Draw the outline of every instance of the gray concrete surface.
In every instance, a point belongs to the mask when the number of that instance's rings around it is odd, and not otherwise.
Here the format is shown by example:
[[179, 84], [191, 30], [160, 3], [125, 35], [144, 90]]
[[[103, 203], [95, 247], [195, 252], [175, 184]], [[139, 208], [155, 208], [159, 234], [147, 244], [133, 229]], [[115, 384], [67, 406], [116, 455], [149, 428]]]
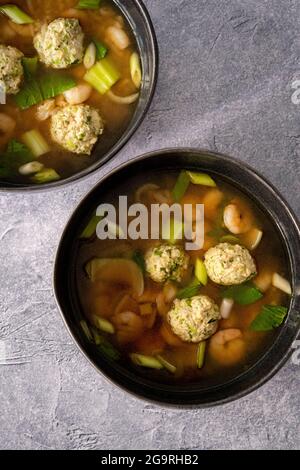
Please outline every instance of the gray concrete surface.
[[[0, 194], [0, 409], [0, 448], [9, 449], [217, 449], [297, 449], [300, 443], [299, 414], [299, 366], [288, 364], [262, 388], [237, 402], [213, 409], [194, 411], [169, 410], [141, 402], [109, 385], [86, 361], [71, 340], [63, 325], [54, 301], [51, 284], [54, 254], [63, 227], [81, 197], [111, 168], [146, 151], [167, 146], [202, 146], [228, 153], [255, 166], [279, 188], [299, 216], [300, 212], [299, 169], [300, 137], [300, 107], [291, 103], [291, 83], [300, 76], [300, 6], [298, 0], [145, 0], [155, 25], [160, 46], [160, 74], [156, 96], [146, 120], [126, 148], [104, 168], [86, 180], [56, 192], [28, 195]], [[7, 360], [4, 365], [4, 348]]]

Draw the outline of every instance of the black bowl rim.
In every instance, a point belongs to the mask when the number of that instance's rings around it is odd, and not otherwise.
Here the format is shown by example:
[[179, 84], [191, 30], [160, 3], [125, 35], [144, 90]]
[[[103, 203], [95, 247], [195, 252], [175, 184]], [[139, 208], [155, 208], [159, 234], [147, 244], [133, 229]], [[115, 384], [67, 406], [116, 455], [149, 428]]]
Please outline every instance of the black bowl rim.
[[143, 122], [147, 114], [152, 103], [155, 92], [157, 86], [159, 70], [159, 48], [155, 30], [151, 17], [145, 5], [143, 0], [132, 0], [143, 15], [145, 23], [149, 31], [149, 35], [151, 40], [151, 47], [153, 51], [153, 67], [154, 73], [153, 80], [149, 89], [149, 96], [143, 112], [137, 120], [132, 122], [116, 144], [104, 156], [101, 160], [97, 160], [94, 164], [64, 179], [41, 185], [30, 185], [22, 186], [4, 185], [0, 186], [0, 192], [17, 193], [26, 193], [34, 191], [36, 193], [53, 190], [59, 188], [64, 188], [76, 182], [85, 180], [101, 168], [108, 162], [119, 154], [119, 153], [131, 139]]
[[[67, 330], [80, 351], [88, 361], [108, 382], [143, 402], [153, 403], [167, 408], [188, 409], [197, 409], [223, 405], [241, 398], [253, 392], [270, 380], [285, 364], [292, 354], [292, 350], [289, 346], [278, 363], [274, 365], [268, 373], [258, 381], [250, 386], [232, 395], [219, 399], [204, 403], [196, 403], [194, 402], [185, 404], [176, 399], [168, 401], [164, 398], [160, 399], [151, 397], [141, 394], [119, 382], [111, 377], [101, 369], [89, 355], [85, 348], [79, 344], [72, 329], [69, 325], [60, 303], [56, 279], [60, 261], [60, 253], [62, 244], [72, 222], [80, 208], [85, 205], [86, 201], [105, 181], [113, 177], [117, 173], [144, 160], [166, 155], [195, 154], [200, 156], [204, 154], [220, 158], [220, 162], [226, 162], [234, 165], [242, 171], [249, 172], [280, 201], [290, 221], [298, 233], [298, 244], [300, 244], [300, 224], [295, 214], [285, 199], [271, 182], [260, 173], [256, 171], [253, 167], [242, 161], [224, 154], [209, 149], [188, 147], [170, 147], [151, 151], [131, 159], [108, 171], [90, 191], [82, 198], [69, 218], [63, 232], [57, 249], [54, 266], [53, 279], [53, 284], [54, 294], [58, 309]], [[299, 286], [292, 300], [297, 296], [299, 305], [300, 306], [299, 298], [300, 294]], [[298, 324], [297, 331], [295, 335], [296, 340], [300, 330], [300, 324]], [[263, 359], [264, 355], [256, 362], [258, 363]], [[284, 245], [288, 244], [283, 240]], [[291, 300], [290, 311], [292, 302]]]

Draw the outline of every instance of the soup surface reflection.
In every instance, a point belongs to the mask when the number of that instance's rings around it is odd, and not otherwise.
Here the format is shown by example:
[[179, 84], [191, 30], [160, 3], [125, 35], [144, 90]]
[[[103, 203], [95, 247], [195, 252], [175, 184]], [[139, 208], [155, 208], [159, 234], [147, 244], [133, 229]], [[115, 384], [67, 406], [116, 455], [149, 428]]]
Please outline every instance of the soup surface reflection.
[[[136, 373], [163, 383], [200, 383], [204, 386], [221, 383], [236, 376], [251, 367], [273, 342], [287, 312], [290, 288], [287, 278], [289, 274], [284, 250], [276, 229], [267, 216], [250, 198], [218, 177], [203, 174], [171, 171], [136, 176], [117, 188], [119, 195], [128, 195], [128, 205], [139, 202], [149, 207], [154, 204], [179, 202], [182, 206], [186, 204], [204, 204], [204, 246], [197, 250], [186, 250], [186, 240], [178, 240], [171, 232], [171, 240], [99, 240], [95, 233], [98, 218], [93, 217], [79, 238], [76, 254], [76, 288], [83, 315], [81, 326], [100, 353], [111, 357]], [[118, 199], [107, 195], [101, 202], [114, 204], [118, 208]]]

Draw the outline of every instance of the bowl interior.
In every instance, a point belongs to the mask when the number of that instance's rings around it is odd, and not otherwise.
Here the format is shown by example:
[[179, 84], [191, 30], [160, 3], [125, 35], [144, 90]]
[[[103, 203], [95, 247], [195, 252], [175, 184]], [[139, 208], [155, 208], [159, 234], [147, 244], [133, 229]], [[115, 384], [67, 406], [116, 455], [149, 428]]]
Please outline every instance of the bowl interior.
[[[182, 405], [191, 405], [195, 404], [204, 406], [221, 403], [237, 398], [254, 389], [271, 377], [285, 361], [289, 355], [290, 347], [298, 332], [300, 323], [298, 312], [300, 305], [300, 248], [299, 227], [291, 211], [273, 187], [248, 167], [239, 162], [225, 156], [205, 151], [172, 149], [146, 155], [114, 171], [90, 192], [75, 211], [64, 233], [58, 250], [55, 271], [55, 287], [57, 299], [68, 329], [88, 359], [108, 378], [120, 386], [138, 396], [162, 403]], [[293, 288], [293, 296], [291, 300], [288, 317], [272, 344], [251, 368], [231, 380], [218, 386], [204, 387], [200, 384], [189, 384], [184, 386], [156, 383], [138, 376], [124, 367], [101, 356], [90, 343], [88, 343], [79, 326], [79, 320], [82, 316], [78, 299], [74, 291], [75, 279], [75, 267], [74, 254], [77, 248], [77, 234], [84, 228], [92, 210], [97, 206], [102, 196], [114, 190], [120, 182], [131, 176], [135, 172], [157, 169], [181, 169], [184, 168], [207, 172], [218, 175], [250, 196], [273, 221], [282, 240], [289, 266]]]
[[122, 12], [129, 24], [135, 37], [141, 59], [143, 72], [143, 80], [140, 92], [140, 96], [133, 115], [127, 127], [122, 130], [118, 139], [112, 146], [109, 143], [99, 150], [99, 145], [95, 147], [90, 158], [91, 162], [89, 166], [84, 169], [79, 171], [71, 176], [57, 181], [42, 185], [24, 184], [17, 184], [0, 181], [0, 191], [6, 190], [15, 191], [22, 190], [27, 191], [48, 189], [62, 186], [89, 175], [115, 156], [128, 141], [137, 129], [146, 115], [154, 94], [157, 80], [158, 70], [158, 48], [154, 29], [148, 13], [142, 1], [138, 0], [112, 0], [115, 4]]

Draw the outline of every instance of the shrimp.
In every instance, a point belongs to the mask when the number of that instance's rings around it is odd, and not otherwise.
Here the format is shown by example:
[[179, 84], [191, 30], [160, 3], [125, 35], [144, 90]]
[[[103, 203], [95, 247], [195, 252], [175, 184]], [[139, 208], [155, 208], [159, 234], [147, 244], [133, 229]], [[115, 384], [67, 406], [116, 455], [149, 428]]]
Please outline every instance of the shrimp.
[[209, 343], [209, 352], [212, 358], [223, 366], [231, 366], [241, 361], [245, 357], [246, 349], [246, 344], [243, 338], [241, 330], [233, 328], [218, 331], [212, 336]]
[[238, 202], [233, 202], [225, 207], [223, 215], [224, 224], [229, 231], [234, 234], [242, 234], [248, 232], [252, 227], [253, 221], [253, 217], [251, 213], [247, 207], [243, 207], [243, 205], [236, 203]]
[[68, 104], [73, 105], [81, 104], [82, 103], [88, 100], [92, 92], [92, 88], [90, 85], [82, 83], [75, 87], [68, 90], [63, 93], [66, 100]]
[[43, 121], [44, 121], [51, 117], [51, 115], [55, 112], [56, 108], [56, 104], [54, 99], [48, 99], [38, 106], [37, 109], [36, 116], [38, 120]]
[[16, 126], [16, 121], [10, 116], [6, 114], [2, 113], [0, 113], [0, 145], [4, 145], [9, 141]]
[[205, 215], [206, 218], [213, 220], [216, 216], [217, 211], [224, 197], [224, 195], [219, 189], [215, 188], [210, 190], [204, 195], [203, 202], [204, 207]]
[[124, 30], [119, 27], [114, 26], [110, 26], [107, 30], [107, 37], [109, 41], [110, 42], [119, 49], [122, 50], [126, 49], [130, 44], [130, 40], [128, 36]]
[[144, 327], [141, 317], [134, 313], [129, 311], [125, 312], [122, 312], [112, 318], [112, 322], [116, 328], [117, 332], [116, 334], [119, 344], [127, 344], [136, 341], [141, 335], [143, 331]]

